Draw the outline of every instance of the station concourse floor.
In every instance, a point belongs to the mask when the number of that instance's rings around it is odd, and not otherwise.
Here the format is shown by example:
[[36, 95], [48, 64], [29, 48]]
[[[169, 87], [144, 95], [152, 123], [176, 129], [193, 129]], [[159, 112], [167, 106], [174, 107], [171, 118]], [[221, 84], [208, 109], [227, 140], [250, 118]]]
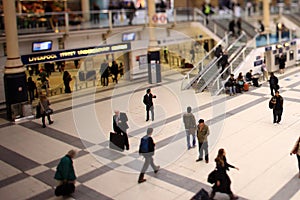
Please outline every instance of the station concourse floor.
[[[289, 68], [283, 75], [275, 74], [279, 77], [280, 93], [284, 99], [284, 107], [282, 123], [275, 126], [272, 122], [272, 111], [268, 107], [268, 102], [271, 96], [268, 83], [264, 82], [261, 88], [250, 87], [250, 91], [233, 96], [220, 95], [216, 97], [212, 97], [209, 92], [196, 93], [192, 90], [181, 91], [182, 74], [176, 71], [170, 70], [163, 71], [162, 82], [157, 84], [148, 84], [146, 79], [129, 82], [121, 79], [118, 84], [112, 84], [107, 87], [85, 89], [71, 94], [65, 94], [49, 98], [55, 112], [52, 118], [55, 123], [42, 129], [40, 119], [29, 120], [13, 123], [1, 118], [0, 131], [1, 136], [0, 145], [0, 169], [0, 193], [1, 199], [9, 200], [26, 199], [63, 199], [54, 195], [54, 189], [56, 182], [53, 178], [59, 159], [71, 149], [76, 149], [80, 152], [74, 160], [74, 166], [77, 177], [76, 191], [72, 196], [64, 199], [80, 199], [84, 200], [93, 199], [111, 199], [126, 200], [130, 199], [157, 200], [188, 200], [203, 187], [209, 192], [211, 186], [207, 181], [207, 176], [215, 167], [214, 159], [219, 148], [224, 148], [227, 153], [227, 159], [229, 163], [240, 168], [239, 172], [233, 169], [228, 172], [232, 182], [231, 186], [234, 193], [242, 199], [261, 200], [271, 199], [276, 200], [300, 199], [300, 180], [298, 176], [297, 158], [288, 154], [299, 136], [300, 124], [300, 71], [298, 67]], [[198, 157], [197, 147], [187, 151], [185, 132], [182, 120], [182, 115], [186, 110], [186, 106], [191, 106], [197, 120], [203, 118], [210, 127], [209, 146], [210, 163], [195, 162]], [[141, 184], [137, 183], [138, 175], [144, 160], [137, 153], [140, 138], [144, 135], [148, 127], [154, 127], [153, 139], [156, 143], [156, 150], [153, 161], [162, 167], [156, 175], [150, 170], [144, 177], [148, 180]], [[129, 120], [129, 127], [128, 132], [130, 143], [130, 151], [119, 152], [108, 148], [109, 133], [112, 129], [112, 114], [117, 109], [127, 113]], [[145, 122], [145, 108], [142, 102], [142, 97], [149, 86], [157, 97], [154, 101], [155, 109], [155, 120]], [[215, 199], [230, 199], [227, 195], [217, 193]]]

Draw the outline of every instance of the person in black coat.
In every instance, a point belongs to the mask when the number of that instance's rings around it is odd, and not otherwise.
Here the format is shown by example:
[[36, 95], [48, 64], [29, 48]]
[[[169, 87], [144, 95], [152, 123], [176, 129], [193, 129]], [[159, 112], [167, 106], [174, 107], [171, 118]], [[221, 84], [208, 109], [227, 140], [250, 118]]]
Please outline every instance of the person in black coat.
[[217, 158], [215, 159], [217, 172], [216, 175], [216, 181], [212, 188], [213, 189], [210, 196], [210, 199], [213, 199], [217, 191], [218, 192], [225, 193], [229, 195], [231, 200], [239, 199], [236, 197], [231, 190], [230, 184], [231, 186], [231, 181], [227, 173], [228, 170], [229, 172], [229, 168], [233, 168], [238, 170], [240, 169], [236, 167], [229, 164], [226, 159], [226, 154], [225, 150], [221, 148], [218, 152]]
[[126, 113], [120, 112], [118, 109], [117, 111], [116, 109], [115, 114], [113, 117], [113, 130], [118, 134], [122, 134], [124, 138], [124, 143], [127, 151], [128, 149], [129, 151], [129, 143], [128, 139], [127, 130], [129, 127], [127, 123], [128, 119]]
[[31, 104], [32, 102], [35, 98], [34, 92], [37, 90], [36, 84], [35, 83], [32, 79], [32, 77], [28, 77], [27, 86], [28, 91]]
[[108, 64], [106, 60], [105, 59], [103, 63], [102, 63], [99, 71], [101, 78], [100, 83], [101, 81], [101, 85], [106, 86], [108, 86], [109, 81], [108, 79], [109, 75], [109, 71]]
[[118, 83], [118, 79], [119, 69], [118, 65], [115, 60], [114, 62], [113, 60], [111, 68], [111, 72], [114, 76], [113, 79], [113, 83], [115, 80], [117, 84]]
[[68, 71], [64, 71], [63, 78], [65, 89], [65, 93], [71, 93], [71, 89], [69, 83], [70, 85], [70, 81], [72, 81], [71, 75]]
[[284, 72], [286, 59], [284, 55], [282, 53], [278, 60], [279, 64], [279, 68], [280, 74], [283, 74]]
[[154, 95], [151, 93], [151, 89], [147, 89], [147, 93], [144, 95], [143, 102], [146, 106], [146, 121], [150, 120], [149, 119], [149, 111], [151, 111], [151, 118], [153, 122], [154, 120], [154, 113], [153, 98], [156, 98], [156, 95]]
[[[143, 156], [144, 156], [145, 160], [145, 161], [138, 179], [138, 183], [142, 183], [146, 181], [146, 179], [144, 179], [144, 175], [146, 171], [150, 164], [154, 171], [154, 173], [157, 173], [159, 171], [160, 167], [161, 166], [157, 166], [154, 164], [153, 157], [155, 149], [155, 144], [152, 138], [153, 128], [148, 128], [147, 131], [147, 135], [142, 138], [141, 141], [139, 153]], [[148, 148], [147, 152], [141, 152], [141, 149], [142, 141], [145, 140], [145, 142], [148, 142]]]
[[229, 26], [229, 32], [231, 32], [233, 37], [235, 37], [235, 23], [234, 19], [230, 21]]
[[279, 91], [276, 91], [275, 94], [275, 96], [273, 96], [271, 102], [273, 105], [273, 123], [276, 124], [276, 123], [279, 124], [281, 120], [282, 112], [283, 114], [283, 99], [281, 95], [279, 95]]
[[274, 91], [275, 93], [278, 89], [278, 85], [277, 87], [278, 83], [278, 79], [274, 74], [272, 71], [270, 74], [269, 84], [270, 84], [271, 95], [274, 96]]

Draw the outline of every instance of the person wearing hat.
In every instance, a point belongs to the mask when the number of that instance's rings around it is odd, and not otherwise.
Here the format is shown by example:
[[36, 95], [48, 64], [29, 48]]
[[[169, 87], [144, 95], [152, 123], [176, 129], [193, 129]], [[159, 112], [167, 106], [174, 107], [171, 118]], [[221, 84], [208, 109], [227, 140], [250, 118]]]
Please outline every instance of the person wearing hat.
[[208, 142], [207, 137], [209, 134], [209, 129], [207, 125], [205, 124], [203, 119], [201, 119], [198, 121], [197, 132], [198, 143], [199, 151], [199, 156], [196, 162], [202, 161], [203, 159], [203, 151], [205, 155], [205, 160], [207, 164], [209, 161], [208, 146]]

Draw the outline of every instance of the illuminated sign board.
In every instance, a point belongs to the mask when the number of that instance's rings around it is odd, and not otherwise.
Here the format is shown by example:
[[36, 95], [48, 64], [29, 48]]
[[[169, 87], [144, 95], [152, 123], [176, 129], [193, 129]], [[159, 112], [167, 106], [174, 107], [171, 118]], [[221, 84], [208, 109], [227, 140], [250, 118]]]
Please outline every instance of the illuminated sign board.
[[22, 54], [21, 59], [24, 65], [27, 65], [40, 63], [51, 62], [61, 60], [76, 59], [81, 57], [92, 56], [90, 55], [104, 54], [116, 52], [121, 51], [127, 51], [131, 49], [131, 44], [129, 43], [121, 43], [119, 44], [115, 44], [102, 46], [90, 47], [74, 49], [58, 51], [55, 51], [43, 53], [33, 54], [27, 55], [23, 55]]

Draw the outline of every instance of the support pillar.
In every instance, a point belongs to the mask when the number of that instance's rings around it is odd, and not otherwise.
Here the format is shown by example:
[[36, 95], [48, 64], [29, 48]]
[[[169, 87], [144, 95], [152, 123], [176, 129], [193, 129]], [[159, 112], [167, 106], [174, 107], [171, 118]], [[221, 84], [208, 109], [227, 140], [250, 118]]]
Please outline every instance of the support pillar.
[[83, 15], [84, 22], [85, 21], [89, 21], [90, 19], [90, 4], [89, 0], [81, 0], [81, 4]]
[[269, 0], [263, 0], [263, 22], [266, 30], [269, 31], [270, 29], [270, 4]]
[[156, 83], [161, 82], [161, 77], [160, 58], [160, 49], [158, 45], [155, 33], [155, 25], [156, 25], [153, 20], [153, 16], [156, 14], [155, 5], [155, 1], [151, 0], [147, 0], [148, 14], [148, 22], [149, 38], [148, 57], [148, 76], [149, 83]]
[[7, 115], [8, 119], [12, 119], [12, 115], [11, 104], [17, 104], [23, 102], [28, 102], [28, 97], [26, 83], [26, 78], [25, 69], [22, 62], [20, 58], [19, 51], [18, 39], [16, 18], [16, 14], [15, 1], [9, 0], [3, 0], [4, 16], [5, 31], [6, 37], [7, 55], [7, 59], [5, 64], [4, 77], [5, 97], [6, 101]]

